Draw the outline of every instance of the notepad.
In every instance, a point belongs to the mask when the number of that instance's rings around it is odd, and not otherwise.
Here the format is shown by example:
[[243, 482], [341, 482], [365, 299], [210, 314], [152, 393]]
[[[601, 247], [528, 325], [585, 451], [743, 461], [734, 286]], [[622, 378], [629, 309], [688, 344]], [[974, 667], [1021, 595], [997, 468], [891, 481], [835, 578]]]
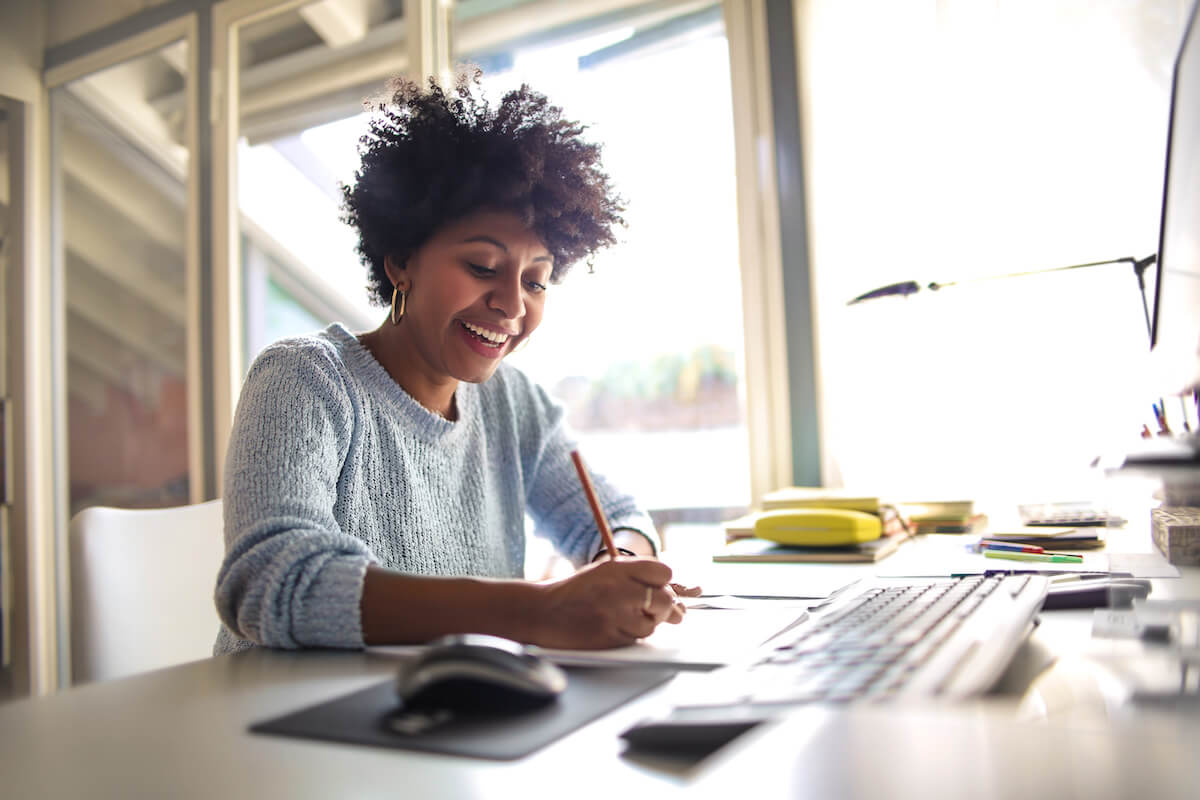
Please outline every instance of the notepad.
[[1082, 531], [1074, 527], [1017, 526], [989, 531], [985, 538], [996, 539], [1035, 538], [1039, 539], [1052, 538], [1087, 538], [1096, 536], [1096, 531]]
[[1097, 549], [1106, 546], [1102, 529], [1092, 528], [1021, 526], [987, 532], [982, 538], [1019, 544], [1033, 544], [1045, 549], [1066, 550]]
[[982, 553], [972, 552], [963, 546], [962, 536], [950, 534], [916, 538], [893, 556], [874, 569], [880, 577], [931, 577], [976, 574], [1000, 570], [1053, 573], [1066, 572], [1088, 572], [1105, 573], [1110, 571], [1108, 556], [1105, 552], [1084, 553], [1082, 563], [1051, 563], [1007, 562], [986, 558]]
[[[529, 651], [564, 666], [600, 666], [629, 665], [647, 667], [668, 667], [685, 670], [708, 670], [725, 665], [748, 654], [756, 647], [792, 624], [807, 605], [794, 600], [779, 602], [758, 602], [739, 608], [691, 608], [681, 622], [660, 624], [651, 635], [628, 646], [595, 650], [581, 649], [561, 649], [528, 645]], [[423, 651], [426, 645], [389, 645], [372, 647], [371, 652], [407, 657]], [[828, 592], [819, 596], [805, 595], [813, 604], [827, 596]]]
[[688, 670], [707, 670], [722, 666], [748, 655], [753, 649], [794, 623], [803, 610], [797, 610], [795, 602], [778, 604], [762, 603], [752, 608], [742, 609], [691, 609], [679, 624], [660, 624], [651, 636], [630, 646], [597, 650], [567, 650], [532, 646], [529, 650], [564, 666], [601, 666], [617, 664], [670, 667]]

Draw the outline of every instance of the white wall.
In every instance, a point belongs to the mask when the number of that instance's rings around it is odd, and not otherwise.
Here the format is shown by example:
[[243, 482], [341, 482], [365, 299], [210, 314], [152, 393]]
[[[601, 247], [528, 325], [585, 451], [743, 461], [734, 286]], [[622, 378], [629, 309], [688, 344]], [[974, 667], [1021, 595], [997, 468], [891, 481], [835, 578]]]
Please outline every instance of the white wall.
[[148, 8], [164, 4], [172, 0], [85, 0], [50, 0], [44, 4], [50, 7], [46, 22], [45, 47], [53, 47], [75, 39], [131, 16]]
[[1153, 253], [1157, 247], [1171, 63], [1189, 3], [1182, 0], [797, 0], [808, 155], [806, 159], [828, 474], [847, 485], [917, 494], [974, 494], [997, 487], [1021, 495], [1087, 492], [1097, 476], [1087, 466], [1102, 450], [1133, 441], [1149, 416], [1153, 393], [1141, 385], [1149, 343], [1132, 268], [1124, 265], [966, 285], [850, 306], [845, 301], [865, 291], [899, 281], [940, 282]]
[[32, 0], [7, 1], [0, 4], [0, 93], [26, 102], [38, 102], [41, 92], [41, 68], [45, 39], [45, 22], [46, 12], [43, 4]]

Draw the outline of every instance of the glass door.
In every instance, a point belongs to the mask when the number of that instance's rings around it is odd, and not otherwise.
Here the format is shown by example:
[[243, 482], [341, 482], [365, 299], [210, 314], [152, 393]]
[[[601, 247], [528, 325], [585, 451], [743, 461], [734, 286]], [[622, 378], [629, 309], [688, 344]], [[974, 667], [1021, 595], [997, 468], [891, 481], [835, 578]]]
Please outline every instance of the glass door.
[[191, 296], [188, 269], [189, 143], [189, 46], [183, 38], [57, 86], [51, 90], [54, 228], [64, 335], [68, 504], [70, 516], [87, 506], [161, 507], [190, 503], [193, 479], [189, 435], [189, 350]]

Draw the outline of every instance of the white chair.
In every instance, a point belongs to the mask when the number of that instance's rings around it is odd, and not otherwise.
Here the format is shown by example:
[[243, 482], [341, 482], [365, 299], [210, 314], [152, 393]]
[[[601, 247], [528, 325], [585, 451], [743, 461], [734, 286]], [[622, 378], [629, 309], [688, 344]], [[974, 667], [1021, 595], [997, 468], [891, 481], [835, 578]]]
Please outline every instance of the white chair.
[[220, 625], [213, 598], [216, 576], [224, 554], [222, 507], [220, 499], [194, 505], [159, 509], [86, 508], [75, 515], [70, 523], [71, 635], [73, 682], [78, 683], [103, 680], [209, 657]]

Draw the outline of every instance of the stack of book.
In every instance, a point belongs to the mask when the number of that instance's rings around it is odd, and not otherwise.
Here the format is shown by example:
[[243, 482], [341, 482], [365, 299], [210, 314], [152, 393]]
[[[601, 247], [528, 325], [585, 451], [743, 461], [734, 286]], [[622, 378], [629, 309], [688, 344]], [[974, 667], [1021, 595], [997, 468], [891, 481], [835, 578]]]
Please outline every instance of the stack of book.
[[[761, 503], [763, 512], [799, 508], [821, 508], [859, 511], [879, 516], [883, 522], [885, 536], [897, 532], [903, 532], [902, 522], [894, 507], [881, 504], [879, 497], [836, 488], [812, 487], [787, 487], [766, 493]], [[760, 512], [752, 512], [736, 519], [723, 523], [727, 542], [754, 537], [754, 526]]]
[[787, 487], [766, 493], [762, 501], [763, 510], [815, 507], [862, 511], [869, 513], [877, 513], [880, 506], [879, 497], [850, 491], [846, 489], [819, 487]]
[[1047, 551], [1065, 551], [1098, 549], [1106, 546], [1102, 527], [1060, 527], [1026, 526], [986, 532], [981, 541], [1000, 542], [1008, 544], [1037, 546]]
[[[819, 487], [786, 487], [766, 494], [763, 498], [761, 512], [752, 513], [724, 523], [727, 546], [712, 557], [716, 562], [867, 562], [876, 561], [895, 551], [909, 533], [908, 524], [896, 507], [882, 502], [878, 496], [842, 489]], [[755, 525], [762, 513], [789, 509], [833, 509], [871, 514], [880, 518], [883, 536], [871, 541], [835, 546], [806, 546], [786, 545], [755, 538]]]
[[763, 500], [763, 510], [813, 507], [842, 509], [866, 512], [880, 517], [883, 525], [883, 536], [907, 535], [913, 532], [908, 518], [894, 505], [881, 500], [879, 496], [855, 492], [845, 489], [817, 487], [788, 487], [765, 494]]
[[918, 534], [933, 533], [973, 533], [982, 531], [987, 522], [986, 516], [975, 511], [973, 501], [967, 500], [948, 501], [901, 502], [897, 504], [900, 511], [911, 523], [913, 532]]

